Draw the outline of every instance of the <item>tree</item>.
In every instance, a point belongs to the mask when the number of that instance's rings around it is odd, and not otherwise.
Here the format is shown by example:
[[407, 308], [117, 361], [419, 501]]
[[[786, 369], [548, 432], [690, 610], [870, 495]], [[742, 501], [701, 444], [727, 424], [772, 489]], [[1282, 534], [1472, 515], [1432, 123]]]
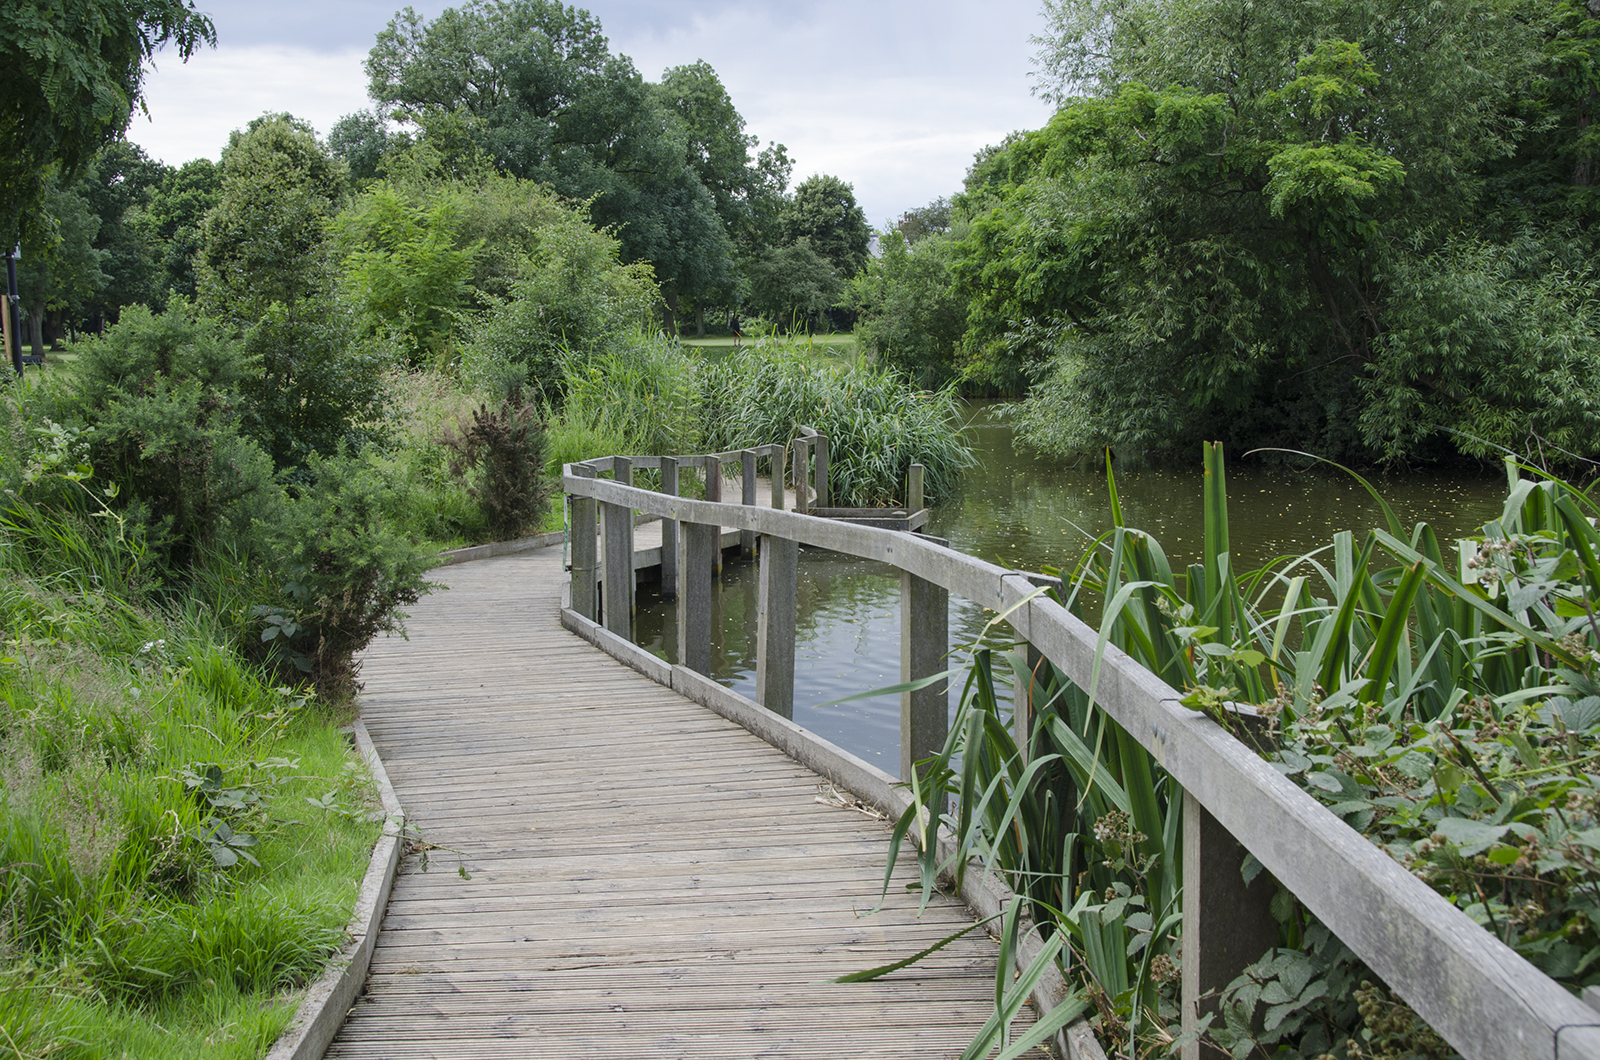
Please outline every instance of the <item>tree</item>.
[[329, 132], [328, 145], [331, 152], [347, 164], [352, 179], [359, 183], [370, 181], [377, 177], [384, 159], [393, 151], [405, 147], [408, 137], [390, 133], [384, 117], [370, 109], [345, 115], [334, 124]]
[[825, 322], [827, 311], [838, 303], [844, 289], [838, 274], [830, 262], [812, 248], [808, 240], [803, 236], [786, 246], [765, 251], [751, 264], [749, 305], [791, 331], [801, 328], [812, 331]]
[[213, 313], [245, 321], [256, 321], [274, 301], [289, 307], [329, 287], [329, 265], [324, 249], [326, 229], [346, 190], [347, 170], [317, 139], [310, 125], [283, 113], [254, 119], [244, 131], [231, 134], [220, 163], [221, 191], [216, 207], [205, 217], [199, 285], [203, 304]]
[[77, 183], [63, 187], [59, 177], [52, 173], [46, 180], [42, 205], [45, 221], [23, 245], [23, 256], [18, 269], [19, 290], [28, 314], [28, 336], [36, 355], [44, 351], [43, 321], [47, 312], [61, 310], [79, 313], [110, 280], [103, 270], [107, 254], [95, 245], [102, 225]]
[[780, 223], [784, 240], [791, 243], [804, 238], [812, 250], [830, 263], [842, 278], [853, 277], [868, 261], [871, 232], [863, 212], [856, 202], [851, 185], [834, 176], [816, 175], [798, 185], [792, 198], [782, 209]]
[[85, 168], [79, 184], [86, 201], [101, 220], [95, 244], [104, 255], [102, 267], [108, 278], [85, 309], [91, 314], [112, 321], [123, 307], [135, 304], [160, 307], [165, 301], [158, 247], [138, 220], [154, 197], [155, 191], [172, 172], [167, 166], [149, 158], [139, 146], [120, 139], [105, 147]]
[[408, 8], [382, 31], [367, 61], [370, 95], [449, 156], [482, 153], [510, 175], [546, 182], [568, 198], [593, 201], [592, 214], [598, 223], [617, 227], [627, 261], [650, 261], [666, 295], [669, 328], [678, 296], [698, 297], [726, 287], [732, 281], [732, 247], [713, 197], [690, 166], [684, 131], [626, 57], [612, 55], [598, 21], [586, 12], [548, 0], [473, 0], [428, 22]]
[[949, 198], [941, 197], [925, 206], [907, 211], [895, 227], [908, 244], [914, 244], [926, 238], [949, 232], [953, 221], [953, 209]]
[[27, 212], [40, 206], [47, 169], [59, 164], [62, 177], [70, 180], [93, 155], [124, 132], [140, 99], [145, 63], [160, 47], [173, 42], [185, 61], [203, 44], [215, 44], [214, 25], [187, 0], [10, 0], [0, 8], [0, 242], [9, 246], [27, 224]]
[[939, 389], [961, 376], [959, 359], [966, 322], [966, 302], [956, 290], [950, 265], [954, 241], [942, 235], [926, 236], [913, 245], [899, 230], [892, 230], [883, 240], [881, 258], [872, 261], [849, 284], [852, 303], [859, 314], [856, 330], [859, 343], [879, 362], [899, 370], [922, 389]]
[[235, 132], [221, 155], [219, 200], [204, 222], [199, 286], [203, 305], [242, 335], [246, 352], [256, 360], [260, 372], [242, 381], [243, 429], [267, 451], [279, 469], [305, 468], [311, 454], [329, 454], [377, 419], [383, 397], [379, 374], [385, 360], [373, 346], [360, 344], [354, 311], [337, 296], [328, 226], [345, 193], [348, 172], [303, 122], [281, 113], [256, 119], [243, 132]]
[[[1433, 426], [1505, 438], [1510, 421], [1576, 438], [1600, 436], [1591, 403], [1583, 398], [1591, 346], [1574, 335], [1562, 354], [1535, 338], [1551, 319], [1589, 320], [1584, 283], [1547, 283], [1540, 298], [1512, 296], [1510, 284], [1533, 277], [1525, 263], [1580, 260], [1595, 250], [1593, 221], [1579, 209], [1573, 146], [1585, 144], [1579, 81], [1552, 97], [1552, 48], [1571, 58], [1588, 28], [1546, 20], [1523, 0], [1469, 0], [1431, 7], [1394, 0], [1062, 0], [1049, 6], [1052, 28], [1043, 58], [1059, 110], [1046, 129], [1016, 138], [975, 165], [965, 196], [979, 207], [953, 265], [969, 304], [967, 346], [1026, 368], [1035, 355], [1053, 358], [1022, 425], [1050, 448], [1161, 449], [1203, 437], [1397, 459], [1447, 451], [1438, 432], [1425, 440], [1410, 432], [1405, 393], [1424, 394]], [[1424, 262], [1500, 299], [1491, 312], [1469, 314], [1419, 271]], [[1518, 120], [1532, 97], [1566, 100], [1538, 122]], [[1492, 350], [1515, 367], [1499, 372], [1478, 361]], [[1520, 390], [1503, 382], [1518, 375], [1553, 385]], [[1531, 225], [1532, 243], [1518, 247], [1513, 235]], [[1423, 338], [1452, 333], [1447, 351]]]
[[169, 170], [160, 184], [153, 188], [144, 209], [131, 222], [159, 255], [158, 301], [163, 301], [170, 292], [192, 301], [198, 294], [197, 270], [206, 217], [221, 196], [220, 168], [208, 158], [199, 158], [185, 163], [176, 170]]

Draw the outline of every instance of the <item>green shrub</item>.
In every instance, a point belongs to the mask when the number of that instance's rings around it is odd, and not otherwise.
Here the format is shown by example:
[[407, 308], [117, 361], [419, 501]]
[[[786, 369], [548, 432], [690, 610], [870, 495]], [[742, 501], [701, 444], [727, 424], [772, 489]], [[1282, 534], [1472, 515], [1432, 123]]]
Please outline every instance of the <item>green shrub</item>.
[[80, 345], [76, 370], [78, 413], [85, 422], [94, 471], [116, 489], [116, 503], [162, 558], [180, 565], [187, 562], [198, 546], [214, 540], [229, 508], [255, 493], [272, 490], [270, 461], [258, 447], [239, 433], [239, 387], [256, 367], [219, 324], [179, 299], [163, 314], [154, 314], [140, 306], [128, 307], [118, 325]]
[[364, 460], [341, 452], [330, 458], [312, 457], [307, 468], [312, 480], [284, 505], [280, 516], [273, 524], [258, 524], [272, 568], [288, 579], [276, 604], [261, 604], [265, 638], [288, 637], [321, 698], [340, 703], [359, 689], [355, 656], [378, 634], [400, 630], [405, 608], [431, 590], [423, 576], [438, 560], [433, 550], [390, 527], [384, 513], [397, 503], [393, 488]]

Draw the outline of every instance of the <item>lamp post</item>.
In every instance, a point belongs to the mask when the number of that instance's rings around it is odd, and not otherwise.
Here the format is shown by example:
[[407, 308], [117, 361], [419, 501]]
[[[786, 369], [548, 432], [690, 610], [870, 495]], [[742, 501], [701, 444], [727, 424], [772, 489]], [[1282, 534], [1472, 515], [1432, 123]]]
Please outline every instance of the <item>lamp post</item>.
[[23, 373], [23, 365], [17, 308], [19, 301], [16, 272], [16, 262], [21, 256], [19, 243], [6, 257], [7, 281], [7, 295], [3, 309], [3, 329], [6, 352], [19, 379]]

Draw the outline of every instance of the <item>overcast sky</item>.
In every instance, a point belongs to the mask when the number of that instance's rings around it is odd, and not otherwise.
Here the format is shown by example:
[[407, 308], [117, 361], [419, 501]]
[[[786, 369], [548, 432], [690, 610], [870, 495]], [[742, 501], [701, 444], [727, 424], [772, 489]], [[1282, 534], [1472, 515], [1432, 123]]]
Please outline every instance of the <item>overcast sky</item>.
[[[714, 66], [754, 136], [788, 145], [797, 182], [814, 173], [832, 173], [853, 184], [870, 223], [881, 228], [906, 210], [957, 190], [974, 152], [1015, 130], [1040, 127], [1049, 109], [1030, 93], [1031, 37], [1043, 29], [1038, 0], [923, 0], [739, 0], [600, 0], [584, 5], [600, 20], [614, 50], [630, 56], [646, 79], [658, 80], [665, 68], [702, 59]], [[128, 137], [168, 165], [219, 153], [229, 133], [265, 111], [289, 111], [325, 133], [340, 116], [370, 105], [361, 64], [375, 37], [400, 6], [378, 0], [198, 0], [216, 24], [219, 45], [184, 64], [172, 53], [161, 53], [145, 87], [150, 119], [135, 115]], [[430, 19], [450, 3], [424, 0], [412, 6]]]

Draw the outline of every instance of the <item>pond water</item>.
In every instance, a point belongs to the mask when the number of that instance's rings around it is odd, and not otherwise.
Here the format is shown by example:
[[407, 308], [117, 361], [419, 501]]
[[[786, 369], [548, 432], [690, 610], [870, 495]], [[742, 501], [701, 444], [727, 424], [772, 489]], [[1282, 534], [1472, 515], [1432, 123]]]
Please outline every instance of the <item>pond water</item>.
[[[892, 567], [818, 550], [801, 549], [794, 721], [895, 775], [898, 771], [899, 701], [897, 695], [834, 701], [899, 682], [899, 577]], [[967, 430], [981, 463], [965, 475], [959, 492], [934, 508], [926, 532], [949, 539], [951, 547], [1016, 570], [1069, 567], [1112, 522], [1103, 467], [1054, 461], [1015, 446], [1003, 405], [971, 403]], [[1229, 454], [1227, 471], [1230, 541], [1236, 570], [1254, 570], [1278, 557], [1301, 554], [1329, 543], [1334, 532], [1347, 528], [1360, 534], [1384, 522], [1380, 509], [1359, 483], [1341, 474], [1264, 465], [1259, 458]], [[1118, 469], [1117, 484], [1126, 522], [1156, 535], [1176, 571], [1200, 558], [1203, 539], [1202, 473], [1198, 451], [1192, 470]], [[1426, 519], [1444, 539], [1470, 533], [1499, 513], [1505, 494], [1505, 478], [1433, 471], [1397, 476], [1368, 476], [1407, 527]], [[729, 560], [713, 593], [713, 676], [727, 686], [754, 697], [757, 604], [755, 564]], [[675, 658], [675, 603], [662, 601], [651, 584], [640, 584], [636, 640], [662, 658]], [[960, 660], [991, 617], [965, 599], [950, 598], [952, 658]]]

